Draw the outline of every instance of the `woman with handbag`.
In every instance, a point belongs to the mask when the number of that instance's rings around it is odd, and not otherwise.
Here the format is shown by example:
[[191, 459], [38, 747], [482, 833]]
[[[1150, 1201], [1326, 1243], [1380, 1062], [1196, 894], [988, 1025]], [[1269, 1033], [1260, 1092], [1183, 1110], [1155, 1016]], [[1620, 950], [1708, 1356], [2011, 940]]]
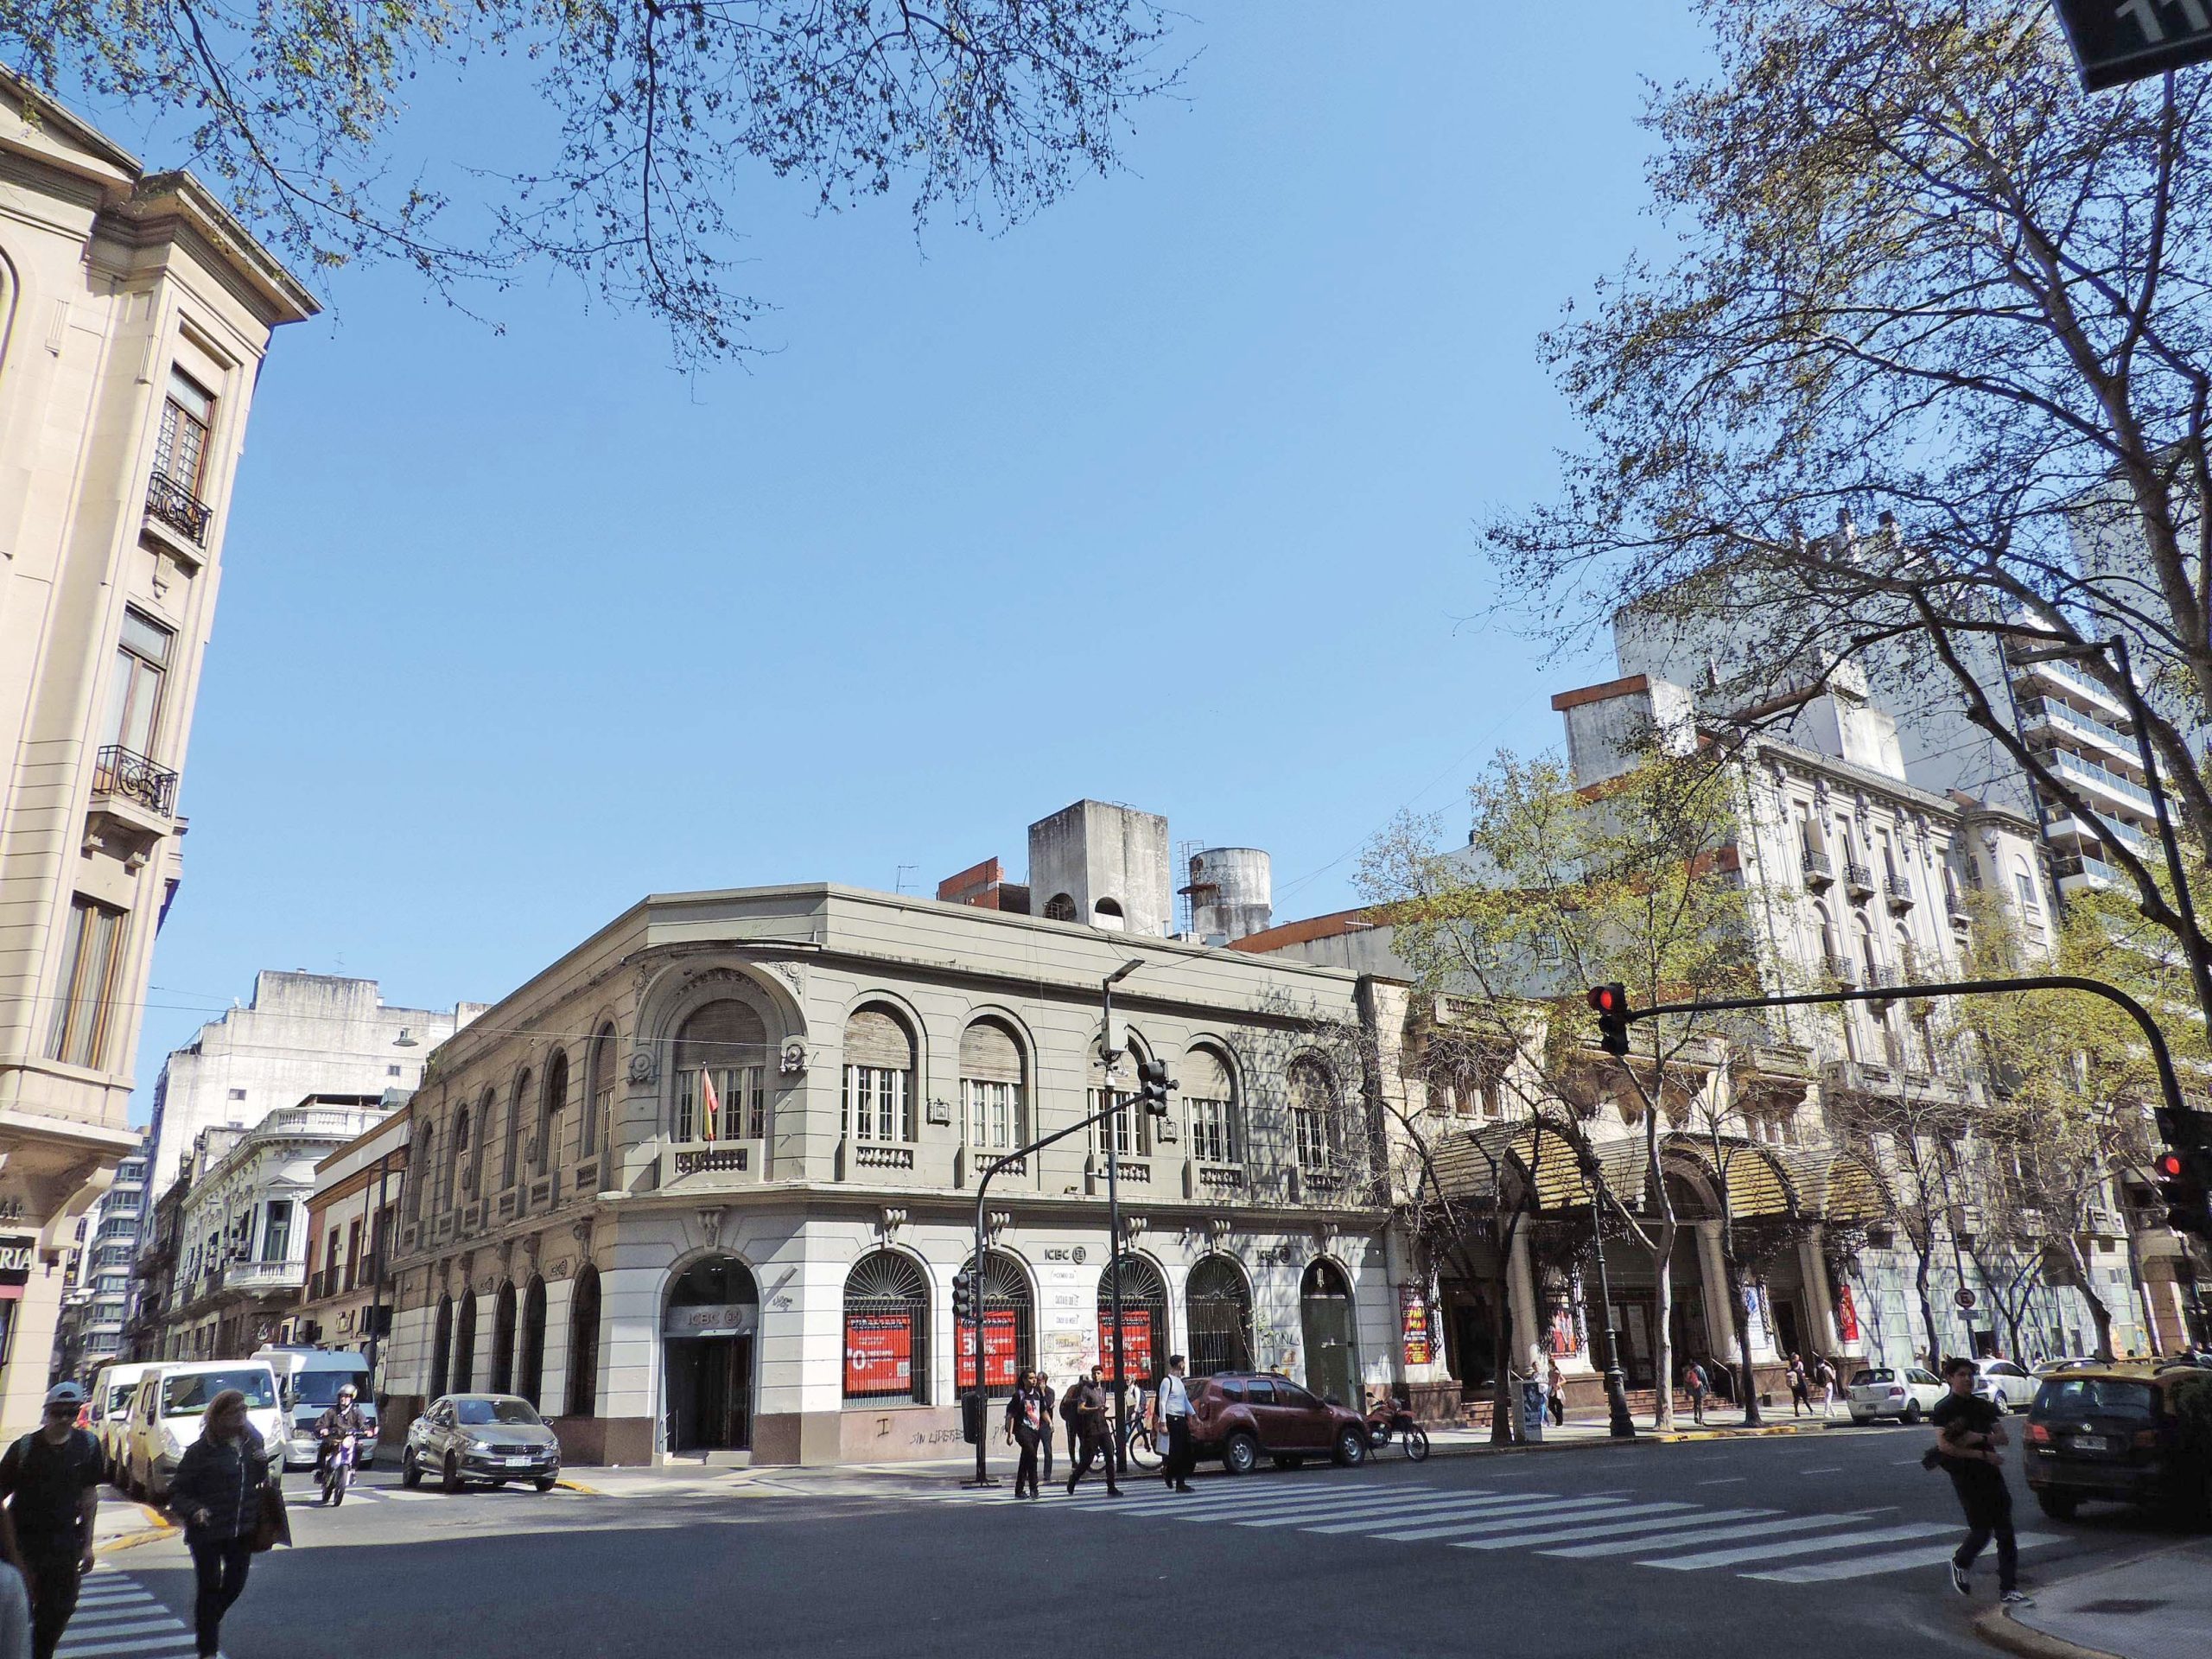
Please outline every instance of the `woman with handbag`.
[[252, 1553], [273, 1545], [283, 1522], [281, 1497], [270, 1484], [270, 1460], [263, 1440], [248, 1421], [245, 1397], [237, 1389], [224, 1389], [209, 1403], [200, 1439], [184, 1451], [170, 1487], [169, 1507], [183, 1522], [197, 1576], [196, 1619], [197, 1652], [204, 1659], [219, 1655], [220, 1620], [244, 1588]]

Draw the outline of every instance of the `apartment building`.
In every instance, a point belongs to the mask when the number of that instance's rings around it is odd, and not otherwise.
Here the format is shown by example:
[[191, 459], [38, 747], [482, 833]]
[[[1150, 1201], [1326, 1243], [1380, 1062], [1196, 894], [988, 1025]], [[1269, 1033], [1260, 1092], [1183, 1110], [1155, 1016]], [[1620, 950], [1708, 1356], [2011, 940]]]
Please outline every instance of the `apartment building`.
[[300, 1340], [363, 1351], [370, 1358], [372, 1381], [381, 1388], [381, 1362], [393, 1324], [394, 1303], [388, 1268], [405, 1191], [411, 1116], [395, 1110], [327, 1155], [316, 1166], [315, 1185], [307, 1204], [307, 1279], [295, 1326]]
[[0, 1282], [0, 1434], [35, 1424], [65, 1281], [61, 1261], [74, 1229], [138, 1138], [125, 1124], [133, 1058], [156, 931], [181, 874], [180, 793], [193, 708], [213, 616], [234, 479], [255, 386], [274, 328], [315, 315], [315, 301], [188, 173], [152, 171], [84, 121], [0, 74], [0, 1257], [29, 1264], [22, 1281]]
[[101, 1365], [121, 1357], [131, 1287], [131, 1272], [146, 1207], [150, 1144], [143, 1140], [137, 1150], [119, 1162], [111, 1184], [79, 1223], [80, 1236], [68, 1259], [69, 1287], [65, 1294], [54, 1348], [54, 1375], [84, 1381]]

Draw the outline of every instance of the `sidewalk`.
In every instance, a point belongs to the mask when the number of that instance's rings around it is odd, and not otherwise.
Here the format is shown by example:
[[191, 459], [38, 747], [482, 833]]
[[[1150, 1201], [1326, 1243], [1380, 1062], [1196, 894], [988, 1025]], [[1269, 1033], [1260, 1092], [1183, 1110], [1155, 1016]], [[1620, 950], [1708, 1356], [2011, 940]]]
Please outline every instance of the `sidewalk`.
[[1977, 1630], [1994, 1645], [2032, 1659], [2202, 1659], [2212, 1637], [2212, 1539], [2196, 1539], [2054, 1585], [2033, 1586], [2035, 1600], [2016, 1610], [1994, 1609], [1977, 1621]]
[[103, 1485], [93, 1528], [95, 1550], [102, 1554], [145, 1542], [174, 1530], [174, 1524], [155, 1509], [126, 1497], [110, 1486]]

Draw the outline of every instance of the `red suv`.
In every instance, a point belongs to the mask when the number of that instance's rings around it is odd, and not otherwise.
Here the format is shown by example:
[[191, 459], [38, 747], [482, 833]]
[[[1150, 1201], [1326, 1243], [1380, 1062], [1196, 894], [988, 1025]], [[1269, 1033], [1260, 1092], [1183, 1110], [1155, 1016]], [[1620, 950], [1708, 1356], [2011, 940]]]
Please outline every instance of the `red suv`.
[[1308, 1457], [1327, 1456], [1340, 1465], [1359, 1465], [1367, 1451], [1366, 1427], [1361, 1415], [1342, 1406], [1325, 1402], [1278, 1373], [1224, 1372], [1212, 1375], [1193, 1388], [1193, 1450], [1201, 1457], [1218, 1457], [1229, 1473], [1250, 1473], [1263, 1452], [1281, 1467], [1295, 1466]]

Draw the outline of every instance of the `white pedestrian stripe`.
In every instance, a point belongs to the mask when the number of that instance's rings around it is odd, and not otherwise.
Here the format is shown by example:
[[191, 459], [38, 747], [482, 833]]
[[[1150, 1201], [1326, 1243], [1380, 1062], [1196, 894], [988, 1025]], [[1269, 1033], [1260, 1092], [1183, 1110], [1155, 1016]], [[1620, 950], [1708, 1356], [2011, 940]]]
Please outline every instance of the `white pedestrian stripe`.
[[[1053, 1494], [1035, 1507], [1041, 1510], [1173, 1519], [1256, 1530], [1281, 1530], [1494, 1552], [1520, 1551], [1573, 1560], [1624, 1560], [1638, 1567], [1679, 1572], [1721, 1571], [1780, 1584], [1815, 1584], [1922, 1569], [1948, 1560], [1957, 1522], [1903, 1522], [1893, 1505], [1810, 1515], [1749, 1507], [1716, 1507], [1616, 1489], [1574, 1496], [1482, 1486], [1448, 1489], [1392, 1480], [1259, 1477], [1207, 1478], [1190, 1494], [1135, 1491], [1118, 1500], [1096, 1489], [1070, 1502]], [[1001, 1490], [914, 1494], [934, 1501], [1005, 1503], [1011, 1493]], [[2060, 1541], [2056, 1536], [2023, 1534], [2022, 1549]], [[1715, 1504], [1750, 1494], [1713, 1495]], [[1701, 1485], [1745, 1484], [1734, 1477]]]
[[57, 1659], [182, 1659], [196, 1643], [192, 1630], [133, 1580], [104, 1564], [86, 1580], [77, 1610], [57, 1649]]

